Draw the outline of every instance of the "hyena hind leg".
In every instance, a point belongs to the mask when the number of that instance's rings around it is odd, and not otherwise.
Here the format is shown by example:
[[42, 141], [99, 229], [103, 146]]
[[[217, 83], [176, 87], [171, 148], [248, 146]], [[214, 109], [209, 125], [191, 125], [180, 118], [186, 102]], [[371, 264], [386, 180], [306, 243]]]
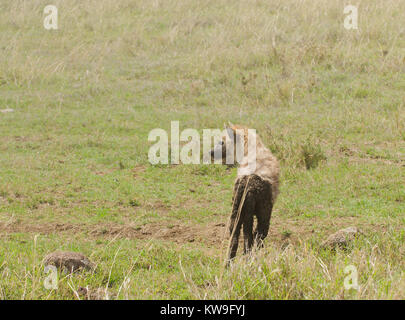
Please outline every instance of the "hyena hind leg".
[[243, 226], [244, 246], [244, 254], [249, 254], [251, 251], [253, 244], [254, 240], [253, 235], [253, 212], [246, 212], [246, 215], [243, 222]]
[[231, 239], [229, 251], [229, 255], [228, 260], [232, 260], [236, 255], [238, 247], [241, 228], [243, 225], [244, 241], [244, 252], [246, 253], [250, 251], [253, 245], [253, 221], [254, 209], [255, 205], [253, 197], [249, 196], [249, 192], [248, 192], [243, 203], [239, 220], [234, 226], [235, 230], [231, 230]]
[[261, 199], [261, 201], [257, 203], [256, 210], [257, 221], [257, 225], [254, 233], [254, 237], [256, 244], [258, 248], [262, 248], [264, 239], [267, 237], [269, 229], [272, 209], [272, 203], [271, 199]]

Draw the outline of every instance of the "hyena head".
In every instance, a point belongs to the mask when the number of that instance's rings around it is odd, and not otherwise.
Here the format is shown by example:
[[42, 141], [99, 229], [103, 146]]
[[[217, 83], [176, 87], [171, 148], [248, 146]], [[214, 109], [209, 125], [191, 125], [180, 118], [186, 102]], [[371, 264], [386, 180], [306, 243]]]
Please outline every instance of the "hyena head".
[[224, 133], [219, 141], [210, 152], [211, 160], [217, 160], [221, 159], [223, 164], [230, 166], [236, 165], [241, 163], [243, 158], [246, 158], [250, 149], [248, 145], [256, 140], [251, 137], [257, 138], [256, 137], [255, 133], [253, 133], [246, 127], [229, 123], [228, 125], [225, 125]]

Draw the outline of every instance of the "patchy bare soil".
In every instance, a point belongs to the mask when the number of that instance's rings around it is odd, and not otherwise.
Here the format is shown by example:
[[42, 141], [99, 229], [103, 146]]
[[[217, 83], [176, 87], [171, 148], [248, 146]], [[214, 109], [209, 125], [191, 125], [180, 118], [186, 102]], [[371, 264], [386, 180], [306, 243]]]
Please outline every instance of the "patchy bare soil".
[[154, 223], [141, 226], [133, 226], [129, 225], [125, 226], [118, 224], [110, 223], [93, 225], [61, 223], [53, 223], [31, 224], [16, 222], [11, 223], [0, 223], [0, 232], [3, 236], [8, 234], [17, 233], [28, 233], [51, 234], [55, 233], [62, 234], [71, 234], [84, 233], [94, 238], [116, 238], [143, 239], [157, 239], [181, 243], [200, 241], [212, 245], [221, 243], [224, 238], [225, 224], [219, 223], [207, 225], [195, 226], [176, 224], [169, 224], [165, 225], [160, 223]]
[[[224, 244], [227, 240], [227, 230], [226, 225], [227, 221], [223, 221], [201, 225], [189, 225], [172, 222], [146, 224], [142, 226], [130, 225], [125, 225], [110, 223], [93, 225], [93, 224], [48, 223], [34, 224], [23, 222], [0, 223], [0, 236], [5, 236], [15, 233], [63, 234], [67, 235], [72, 234], [83, 233], [92, 238], [104, 238], [108, 239], [117, 238], [139, 239], [143, 240], [156, 239], [178, 243], [190, 243], [197, 242], [204, 243], [210, 246], [218, 247]], [[352, 217], [348, 217], [330, 220], [315, 218], [308, 221], [303, 221], [300, 219], [282, 219], [273, 217], [267, 241], [282, 243], [299, 243], [308, 239], [314, 236], [319, 237], [323, 237], [341, 228], [351, 226], [359, 226], [358, 220]], [[368, 225], [361, 224], [362, 230], [386, 230], [389, 226], [372, 224]]]

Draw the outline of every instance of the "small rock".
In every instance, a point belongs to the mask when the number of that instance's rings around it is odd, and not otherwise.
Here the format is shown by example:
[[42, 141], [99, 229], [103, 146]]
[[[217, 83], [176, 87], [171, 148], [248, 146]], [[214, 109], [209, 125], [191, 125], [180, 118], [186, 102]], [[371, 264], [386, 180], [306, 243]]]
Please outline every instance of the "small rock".
[[80, 253], [74, 252], [55, 251], [55, 252], [48, 254], [44, 259], [43, 263], [45, 266], [49, 265], [53, 265], [61, 270], [65, 270], [70, 273], [70, 272], [74, 272], [81, 269], [90, 270], [94, 269], [95, 265], [94, 263], [90, 261], [87, 257]]
[[109, 300], [109, 298], [108, 291], [104, 288], [98, 288], [94, 289], [86, 287], [79, 287], [77, 291], [78, 295], [84, 299], [85, 300]]
[[3, 113], [9, 113], [14, 112], [14, 109], [7, 108], [5, 109], [1, 109], [0, 112]]
[[331, 235], [322, 243], [321, 247], [324, 248], [332, 248], [332, 249], [338, 246], [341, 248], [346, 248], [350, 242], [351, 242], [362, 233], [360, 231], [357, 227], [347, 227], [349, 228], [342, 229]]

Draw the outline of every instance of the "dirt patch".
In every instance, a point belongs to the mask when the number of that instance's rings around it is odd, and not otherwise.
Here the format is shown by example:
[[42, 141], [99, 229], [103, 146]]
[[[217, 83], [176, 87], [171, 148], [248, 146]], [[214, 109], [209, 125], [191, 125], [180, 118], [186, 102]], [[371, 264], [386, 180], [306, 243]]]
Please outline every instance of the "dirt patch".
[[114, 237], [134, 239], [157, 239], [179, 243], [184, 243], [201, 242], [211, 245], [215, 245], [222, 242], [224, 236], [225, 224], [222, 223], [203, 225], [163, 224], [152, 223], [140, 227], [132, 226], [118, 226], [113, 224], [97, 227], [89, 232], [90, 235], [94, 237]]
[[62, 233], [68, 231], [72, 233], [81, 231], [82, 227], [81, 225], [70, 224], [64, 223], [52, 223], [36, 224], [17, 222], [12, 222], [10, 223], [0, 223], [0, 231], [3, 235], [3, 233], [38, 233], [43, 234]]
[[[227, 220], [222, 218], [224, 220], [213, 223], [203, 224], [184, 224], [173, 222], [151, 223], [140, 226], [131, 224], [125, 225], [113, 223], [97, 224], [41, 223], [43, 224], [24, 222], [0, 222], [0, 235], [6, 235], [14, 233], [26, 233], [55, 234], [68, 235], [81, 233], [92, 239], [106, 238], [107, 239], [120, 238], [145, 240], [156, 239], [182, 244], [187, 243], [203, 243], [210, 246], [216, 247], [227, 246], [228, 234], [226, 228]], [[287, 218], [273, 217], [270, 226], [269, 234], [265, 241], [282, 244], [289, 243], [298, 244], [313, 237], [322, 238], [324, 235], [353, 224], [360, 225], [362, 230], [379, 230], [383, 232], [387, 229], [387, 225], [371, 224], [367, 225], [361, 224], [355, 217], [348, 217], [332, 219], [325, 219], [315, 218], [306, 220], [295, 218]]]
[[54, 234], [72, 234], [83, 233], [93, 238], [105, 238], [109, 239], [114, 238], [143, 239], [157, 239], [179, 243], [183, 243], [202, 242], [211, 245], [221, 243], [224, 238], [225, 223], [219, 223], [204, 225], [194, 225], [172, 224], [153, 223], [141, 226], [127, 225], [123, 225], [111, 223], [107, 224], [87, 225], [83, 224], [53, 223], [34, 224], [18, 222], [0, 223], [0, 234], [25, 233]]
[[147, 210], [155, 211], [161, 213], [165, 213], [169, 212], [172, 208], [171, 206], [159, 200], [152, 203], [146, 203], [142, 205], [142, 209], [143, 208]]
[[146, 171], [146, 166], [142, 165], [138, 165], [134, 167], [133, 167], [131, 171], [132, 171], [133, 175], [133, 177], [137, 177], [141, 174]]

